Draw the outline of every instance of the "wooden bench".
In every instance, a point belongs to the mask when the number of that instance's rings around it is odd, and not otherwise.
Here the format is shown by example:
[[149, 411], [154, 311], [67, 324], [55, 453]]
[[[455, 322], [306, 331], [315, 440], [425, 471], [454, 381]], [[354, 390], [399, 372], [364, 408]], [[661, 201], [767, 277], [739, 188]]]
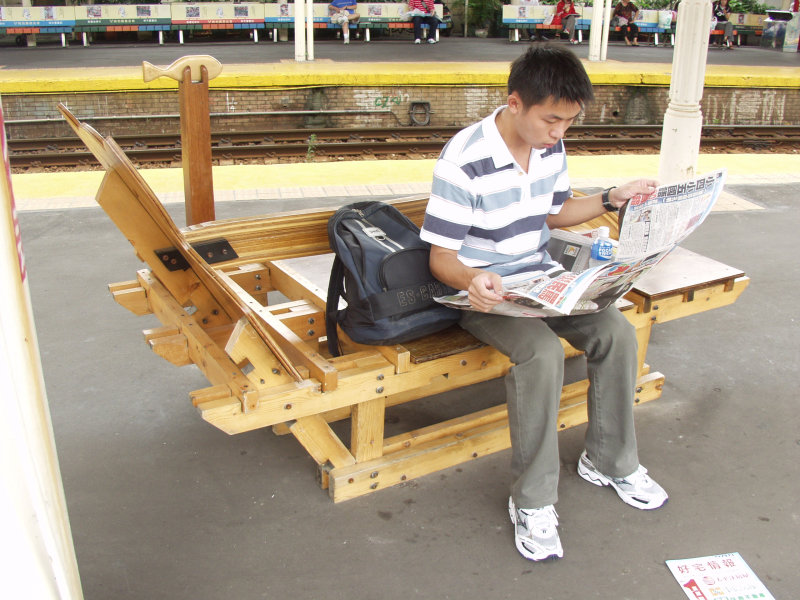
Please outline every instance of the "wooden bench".
[[[153, 351], [175, 365], [195, 364], [207, 378], [210, 386], [189, 393], [192, 402], [204, 420], [230, 435], [270, 426], [278, 434], [293, 434], [317, 464], [320, 483], [336, 502], [373, 492], [510, 447], [506, 405], [497, 404], [385, 435], [386, 408], [504, 376], [511, 365], [506, 357], [457, 327], [407, 344], [382, 347], [358, 345], [342, 334], [344, 355], [332, 359], [326, 351], [324, 320], [327, 276], [330, 260], [326, 228], [332, 210], [299, 211], [259, 217], [214, 221], [179, 230], [143, 179], [111, 137], [104, 139], [61, 107], [66, 119], [107, 171], [96, 198], [146, 264], [133, 280], [108, 286], [116, 302], [138, 315], [154, 314], [163, 325], [144, 331], [144, 339]], [[679, 248], [643, 279], [618, 305], [636, 329], [639, 346], [639, 377], [635, 392], [636, 404], [659, 398], [665, 376], [650, 369], [645, 360], [652, 325], [734, 303], [750, 280], [741, 271]], [[562, 430], [586, 421], [586, 380], [566, 384], [563, 389], [558, 425]], [[398, 208], [418, 224], [422, 221], [428, 198], [419, 196], [397, 201]], [[335, 422], [347, 419], [351, 425], [347, 434], [336, 433]], [[615, 227], [614, 216], [606, 215], [594, 221]], [[580, 354], [564, 343], [568, 358]]]

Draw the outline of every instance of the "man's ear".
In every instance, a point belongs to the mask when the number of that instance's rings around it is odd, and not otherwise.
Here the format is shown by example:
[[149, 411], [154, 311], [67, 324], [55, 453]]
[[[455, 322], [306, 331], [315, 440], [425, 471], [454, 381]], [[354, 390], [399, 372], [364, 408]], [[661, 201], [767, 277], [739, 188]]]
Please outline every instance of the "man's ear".
[[520, 96], [518, 92], [514, 91], [509, 95], [507, 100], [507, 104], [512, 113], [517, 114], [524, 112], [524, 105]]

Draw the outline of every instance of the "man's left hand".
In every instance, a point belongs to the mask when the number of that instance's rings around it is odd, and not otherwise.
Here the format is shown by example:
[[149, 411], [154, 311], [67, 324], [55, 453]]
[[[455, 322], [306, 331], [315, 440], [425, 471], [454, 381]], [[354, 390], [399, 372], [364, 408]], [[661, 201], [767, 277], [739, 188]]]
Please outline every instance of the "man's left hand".
[[616, 208], [620, 208], [626, 204], [630, 198], [640, 194], [646, 196], [648, 196], [655, 191], [658, 185], [658, 181], [647, 179], [641, 179], [632, 181], [618, 187], [612, 188], [609, 192], [609, 202]]

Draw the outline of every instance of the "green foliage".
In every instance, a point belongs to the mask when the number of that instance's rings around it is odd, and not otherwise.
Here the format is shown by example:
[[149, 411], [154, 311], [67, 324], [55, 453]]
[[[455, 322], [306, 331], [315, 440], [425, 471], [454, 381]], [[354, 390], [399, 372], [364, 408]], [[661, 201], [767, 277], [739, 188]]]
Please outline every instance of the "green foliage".
[[758, 2], [757, 0], [729, 0], [729, 2], [732, 12], [739, 13], [762, 14], [766, 14], [767, 9], [771, 7], [766, 4]]
[[308, 139], [308, 146], [306, 155], [305, 162], [313, 162], [315, 157], [316, 147], [318, 139], [316, 134], [311, 134]]
[[[503, 2], [500, 0], [469, 0], [467, 11], [468, 11], [468, 25], [473, 28], [486, 28], [497, 24], [500, 19], [501, 9]], [[451, 5], [463, 7], [465, 3], [464, 0], [455, 0]]]

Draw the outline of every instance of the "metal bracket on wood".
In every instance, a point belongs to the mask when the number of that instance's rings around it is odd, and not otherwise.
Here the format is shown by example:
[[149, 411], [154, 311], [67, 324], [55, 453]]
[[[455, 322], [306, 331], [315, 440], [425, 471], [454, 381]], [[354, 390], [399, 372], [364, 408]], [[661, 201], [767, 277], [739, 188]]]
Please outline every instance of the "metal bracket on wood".
[[[199, 242], [190, 246], [209, 264], [214, 264], [238, 258], [238, 255], [227, 240], [223, 238]], [[185, 270], [189, 268], [189, 264], [177, 248], [172, 247], [158, 250], [154, 252], [169, 271]]]

